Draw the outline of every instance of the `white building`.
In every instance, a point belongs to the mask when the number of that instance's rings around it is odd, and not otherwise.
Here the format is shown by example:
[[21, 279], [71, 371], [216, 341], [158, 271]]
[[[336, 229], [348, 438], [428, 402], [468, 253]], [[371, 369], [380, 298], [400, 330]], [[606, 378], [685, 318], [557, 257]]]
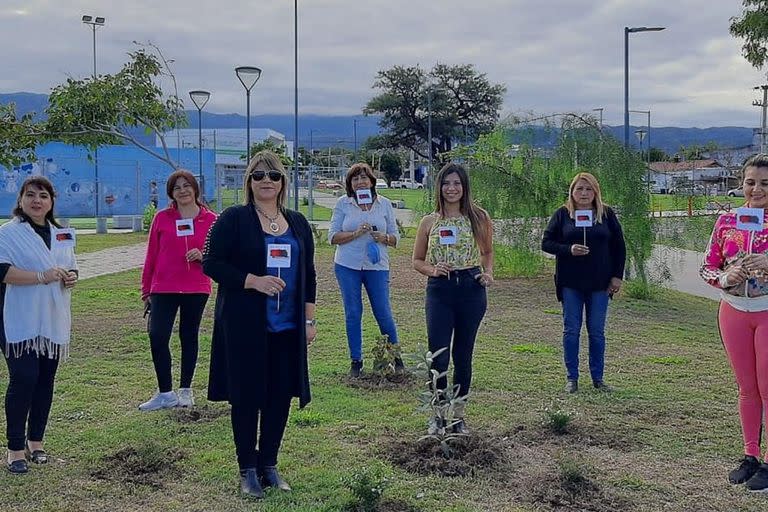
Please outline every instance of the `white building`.
[[[202, 144], [203, 148], [215, 150], [217, 165], [240, 166], [245, 163], [242, 157], [246, 154], [247, 136], [247, 129], [227, 128], [207, 129], [203, 128], [202, 133]], [[197, 129], [188, 128], [176, 131], [164, 132], [164, 138], [169, 148], [198, 148], [199, 134]], [[251, 145], [268, 140], [286, 147], [286, 154], [293, 155], [293, 141], [285, 141], [285, 135], [272, 129], [264, 128], [250, 128], [250, 141]], [[156, 135], [156, 146], [161, 146], [160, 137]]]

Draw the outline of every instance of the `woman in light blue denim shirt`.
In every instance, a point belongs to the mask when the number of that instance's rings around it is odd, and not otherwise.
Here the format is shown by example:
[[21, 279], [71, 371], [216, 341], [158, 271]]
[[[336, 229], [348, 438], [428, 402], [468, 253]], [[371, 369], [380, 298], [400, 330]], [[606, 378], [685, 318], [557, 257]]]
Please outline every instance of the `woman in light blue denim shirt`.
[[[392, 313], [389, 298], [389, 264], [388, 247], [395, 247], [400, 239], [392, 204], [388, 199], [377, 195], [375, 187], [376, 179], [370, 167], [364, 163], [356, 163], [348, 171], [345, 181], [346, 195], [339, 198], [333, 212], [328, 237], [330, 243], [337, 246], [334, 259], [335, 272], [344, 304], [347, 337], [351, 360], [350, 376], [354, 378], [360, 377], [363, 365], [362, 348], [362, 288], [364, 285], [381, 333], [388, 336], [390, 344], [398, 344], [397, 330]], [[397, 357], [394, 369], [403, 370], [403, 361]]]

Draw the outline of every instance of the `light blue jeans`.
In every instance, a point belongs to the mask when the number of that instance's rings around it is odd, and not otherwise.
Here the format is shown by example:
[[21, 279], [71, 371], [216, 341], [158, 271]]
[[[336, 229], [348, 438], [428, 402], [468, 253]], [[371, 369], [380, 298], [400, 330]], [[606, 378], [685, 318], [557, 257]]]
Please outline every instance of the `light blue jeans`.
[[579, 354], [580, 336], [584, 312], [586, 312], [587, 327], [589, 343], [589, 364], [591, 377], [594, 383], [603, 381], [605, 345], [605, 337], [604, 330], [609, 299], [607, 292], [603, 290], [592, 292], [584, 292], [570, 288], [562, 288], [562, 302], [564, 326], [563, 336], [564, 358], [568, 380], [578, 380], [579, 374]]
[[335, 263], [334, 269], [341, 293], [345, 312], [346, 331], [351, 360], [362, 361], [362, 287], [365, 287], [373, 312], [381, 333], [388, 335], [390, 344], [398, 344], [397, 330], [392, 313], [389, 298], [389, 270], [356, 270]]

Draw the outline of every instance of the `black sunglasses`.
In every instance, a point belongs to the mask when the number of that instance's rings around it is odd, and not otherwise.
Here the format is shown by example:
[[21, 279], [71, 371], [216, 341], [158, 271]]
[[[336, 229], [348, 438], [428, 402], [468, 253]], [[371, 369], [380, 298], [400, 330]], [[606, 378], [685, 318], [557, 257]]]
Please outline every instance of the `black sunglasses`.
[[280, 171], [274, 170], [267, 171], [261, 170], [255, 170], [250, 173], [252, 180], [256, 181], [260, 181], [264, 179], [268, 174], [270, 181], [277, 182], [281, 180], [283, 175]]

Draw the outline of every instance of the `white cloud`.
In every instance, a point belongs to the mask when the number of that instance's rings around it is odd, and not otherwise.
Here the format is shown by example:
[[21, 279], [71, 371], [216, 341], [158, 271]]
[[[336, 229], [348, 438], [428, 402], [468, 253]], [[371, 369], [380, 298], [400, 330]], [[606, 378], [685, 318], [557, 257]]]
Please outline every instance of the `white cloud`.
[[[623, 123], [623, 26], [666, 26], [663, 32], [630, 34], [631, 108], [653, 110], [653, 124], [686, 126], [756, 125], [759, 115], [751, 104], [754, 86], [766, 80], [764, 74], [751, 68], [740, 55], [740, 43], [728, 34], [729, 18], [741, 13], [741, 0], [709, 2], [698, 0], [542, 0], [444, 0], [438, 3], [415, 0], [299, 0], [300, 106], [302, 113], [357, 114], [374, 92], [371, 87], [376, 71], [397, 64], [430, 67], [435, 63], [472, 63], [492, 81], [507, 84], [506, 112], [533, 110], [539, 112], [586, 111], [603, 106], [606, 124]], [[133, 48], [131, 40], [153, 41], [172, 59], [181, 92], [203, 87], [213, 93], [207, 109], [216, 112], [244, 112], [244, 92], [233, 71], [236, 65], [257, 65], [264, 73], [252, 94], [252, 113], [288, 113], [293, 109], [293, 2], [282, 0], [166, 0], [162, 2], [146, 0], [4, 0], [0, 12], [0, 45], [4, 50], [1, 92], [46, 92], [69, 76], [87, 76], [92, 70], [92, 32], [79, 21], [82, 14], [106, 16], [106, 26], [97, 30], [97, 61], [101, 72], [116, 72]]]

